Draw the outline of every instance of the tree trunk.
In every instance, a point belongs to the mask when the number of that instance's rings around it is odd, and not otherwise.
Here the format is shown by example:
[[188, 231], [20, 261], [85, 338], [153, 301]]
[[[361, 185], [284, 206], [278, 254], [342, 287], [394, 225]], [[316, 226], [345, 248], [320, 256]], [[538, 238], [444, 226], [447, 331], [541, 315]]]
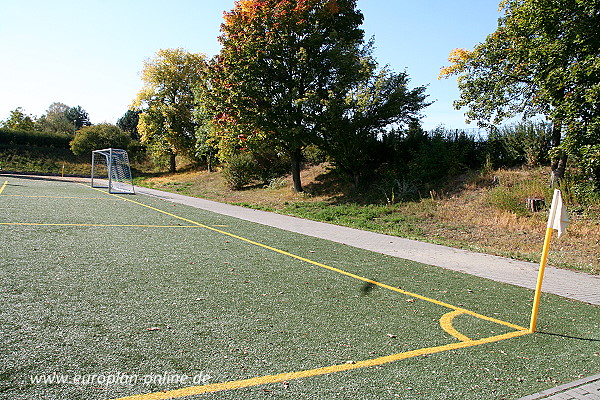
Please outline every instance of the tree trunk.
[[356, 190], [358, 190], [360, 181], [360, 174], [355, 172], [351, 173], [353, 188]]
[[[551, 166], [551, 186], [553, 187], [559, 184], [560, 180], [564, 178], [564, 175], [567, 163], [568, 154], [562, 154], [560, 158], [552, 161]], [[561, 144], [562, 134], [562, 121], [557, 120], [553, 122], [553, 127], [551, 141], [551, 147], [555, 148]]]
[[176, 155], [173, 153], [170, 154], [169, 167], [169, 172], [171, 173], [175, 173], [176, 171]]
[[565, 172], [567, 163], [567, 158], [568, 158], [567, 154], [563, 154], [558, 160], [552, 162], [551, 169], [551, 186], [553, 187], [557, 186], [564, 177]]
[[301, 149], [296, 149], [291, 152], [290, 157], [291, 162], [292, 180], [293, 178], [294, 191], [297, 193], [303, 192], [301, 181], [300, 173], [301, 167]]

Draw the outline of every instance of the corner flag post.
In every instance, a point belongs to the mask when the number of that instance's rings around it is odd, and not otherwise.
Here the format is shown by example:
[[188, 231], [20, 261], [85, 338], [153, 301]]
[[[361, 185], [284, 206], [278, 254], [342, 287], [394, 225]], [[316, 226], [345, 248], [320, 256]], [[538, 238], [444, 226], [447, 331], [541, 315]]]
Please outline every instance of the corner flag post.
[[554, 230], [557, 229], [559, 238], [568, 225], [569, 221], [566, 209], [563, 204], [560, 190], [555, 189], [549, 216], [545, 238], [536, 287], [532, 311], [530, 326], [530, 331], [531, 333], [535, 332], [540, 301], [543, 278], [548, 256], [551, 239]]

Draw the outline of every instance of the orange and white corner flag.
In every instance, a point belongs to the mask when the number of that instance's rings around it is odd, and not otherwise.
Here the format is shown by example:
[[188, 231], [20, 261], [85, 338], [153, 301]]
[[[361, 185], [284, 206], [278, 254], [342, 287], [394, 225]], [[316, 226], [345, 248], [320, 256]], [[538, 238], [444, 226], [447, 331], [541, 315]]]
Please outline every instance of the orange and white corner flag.
[[561, 194], [561, 190], [555, 189], [548, 221], [547, 227], [552, 229], [557, 230], [559, 238], [566, 229], [570, 222], [566, 208], [563, 203]]

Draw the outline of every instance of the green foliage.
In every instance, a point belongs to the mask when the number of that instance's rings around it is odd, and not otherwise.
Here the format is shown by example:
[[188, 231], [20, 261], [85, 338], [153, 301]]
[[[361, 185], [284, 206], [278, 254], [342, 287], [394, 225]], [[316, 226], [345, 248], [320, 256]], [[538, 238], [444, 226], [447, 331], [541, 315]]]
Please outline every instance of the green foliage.
[[319, 164], [324, 162], [328, 160], [327, 153], [316, 145], [309, 145], [302, 149], [302, 156], [305, 161], [309, 163], [314, 165]]
[[196, 132], [195, 157], [201, 162], [205, 163], [208, 171], [212, 173], [212, 167], [217, 161], [218, 148], [216, 144], [213, 136], [211, 136], [211, 130], [213, 127], [209, 119], [203, 111], [202, 107], [200, 105], [195, 113], [198, 124]]
[[[378, 171], [383, 178], [379, 184], [383, 188], [388, 202], [394, 192], [401, 193], [413, 192], [412, 186], [420, 190], [428, 191], [449, 177], [455, 176], [468, 170], [482, 167], [485, 162], [485, 157], [481, 150], [484, 143], [482, 139], [468, 134], [460, 130], [450, 130], [440, 127], [428, 132], [424, 131], [419, 125], [412, 123], [407, 130], [393, 130], [382, 136], [382, 144], [384, 151], [380, 152], [381, 157]], [[408, 192], [405, 188], [411, 188]]]
[[5, 121], [0, 124], [0, 126], [4, 128], [22, 131], [33, 131], [35, 127], [33, 117], [24, 113], [24, 111], [21, 107], [17, 107], [15, 110], [11, 111], [10, 117]]
[[587, 212], [588, 211], [592, 211], [593, 206], [600, 207], [600, 191], [597, 190], [596, 184], [592, 181], [584, 180], [579, 177], [569, 174], [560, 182], [560, 188], [563, 194], [563, 198], [569, 205], [571, 210], [572, 208]]
[[578, 135], [568, 135], [558, 150], [560, 152], [566, 152], [571, 158], [577, 170], [576, 175], [580, 180], [590, 182], [594, 185], [596, 190], [600, 192], [600, 124], [588, 128], [585, 132]]
[[459, 130], [447, 130], [443, 128], [438, 128], [428, 132], [421, 144], [420, 142], [412, 152], [412, 159], [409, 163], [410, 170], [410, 174], [415, 180], [423, 182], [431, 182], [451, 176], [455, 176], [469, 169], [481, 166], [482, 162], [479, 150], [480, 144], [475, 137], [470, 136], [463, 131]]
[[175, 170], [175, 155], [182, 155], [194, 160], [196, 153], [195, 149], [197, 124], [193, 116], [195, 103], [193, 90], [197, 84], [201, 73], [205, 68], [205, 60], [203, 55], [199, 54], [189, 53], [182, 49], [164, 49], [158, 51], [155, 58], [146, 61], [142, 73], [144, 86], [137, 96], [134, 102], [135, 111], [140, 111], [139, 122], [137, 127], [141, 138], [141, 142], [147, 144], [150, 151], [156, 156], [171, 156], [171, 173]]
[[390, 125], [405, 127], [412, 123], [418, 123], [421, 110], [428, 105], [425, 101], [424, 87], [408, 90], [408, 75], [404, 73], [393, 73], [384, 69], [376, 73], [376, 63], [371, 58], [369, 45], [364, 51], [365, 74], [360, 81], [356, 82], [345, 96], [341, 95], [332, 104], [322, 137], [322, 146], [333, 161], [334, 165], [350, 177], [355, 187], [359, 184], [360, 177], [372, 170], [380, 148], [378, 137], [387, 131]]
[[223, 171], [225, 177], [232, 188], [238, 190], [247, 185], [255, 181], [268, 185], [274, 180], [281, 176], [289, 171], [289, 167], [288, 159], [271, 148], [265, 146], [252, 152], [243, 151], [233, 154], [225, 160], [225, 165]]
[[[354, 0], [323, 1], [309, 0], [299, 3], [292, 1], [248, 1], [236, 3], [235, 9], [226, 14], [220, 39], [223, 45], [220, 56], [214, 59], [196, 94], [200, 107], [195, 116], [209, 128], [203, 131], [217, 143], [220, 159], [226, 161], [242, 149], [253, 154], [258, 166], [258, 177], [266, 182], [278, 173], [276, 166], [281, 153], [289, 159], [295, 191], [302, 191], [299, 172], [303, 149], [309, 146], [319, 149], [358, 186], [360, 178], [368, 175], [378, 166], [381, 144], [378, 137], [393, 124], [400, 128], [418, 120], [420, 111], [426, 106], [424, 88], [409, 89], [407, 73], [394, 73], [384, 69], [377, 71], [377, 64], [372, 56], [372, 43], [364, 44], [363, 32], [359, 27], [363, 17]], [[204, 149], [208, 140], [202, 140], [199, 148]], [[270, 165], [270, 169], [260, 168], [264, 164]]]
[[487, 194], [487, 200], [489, 204], [501, 210], [511, 212], [521, 216], [530, 215], [531, 211], [527, 209], [526, 203], [526, 199], [530, 197], [536, 197], [546, 199], [548, 207], [552, 197], [552, 189], [541, 179], [531, 179], [513, 182], [500, 182], [500, 185], [490, 190]]
[[0, 128], [0, 144], [5, 145], [35, 146], [40, 147], [69, 148], [69, 144], [73, 137], [72, 135], [55, 133], [42, 132], [24, 131]]
[[131, 140], [129, 144], [126, 149], [128, 153], [129, 158], [131, 162], [142, 163], [147, 160], [147, 153], [145, 145], [136, 140]]
[[287, 179], [284, 178], [286, 177], [276, 177], [271, 179], [267, 185], [265, 185], [266, 190], [267, 189], [274, 190], [281, 189], [287, 187], [288, 183]]
[[268, 184], [271, 180], [289, 172], [289, 165], [290, 161], [287, 156], [265, 145], [255, 149], [251, 154], [256, 163], [256, 175], [257, 179], [264, 184]]
[[59, 174], [63, 173], [63, 165], [65, 166], [64, 173], [81, 175], [90, 173], [89, 157], [80, 157], [76, 156], [67, 148], [47, 147], [43, 147], [23, 145], [7, 145], [0, 143], [0, 170], [8, 171], [38, 173]]
[[[467, 107], [466, 117], [482, 124], [496, 123], [521, 113], [526, 117], [542, 114], [553, 123], [552, 147], [557, 147], [552, 165], [553, 178], [563, 178], [567, 156], [577, 155], [580, 142], [584, 142], [597, 131], [600, 124], [600, 42], [597, 28], [600, 24], [600, 2], [580, 0], [505, 0], [500, 3], [505, 15], [499, 21], [498, 28], [472, 51], [457, 49], [452, 52], [450, 59], [454, 64], [442, 71], [442, 75], [457, 74], [461, 98], [454, 104], [458, 108]], [[581, 143], [593, 145], [600, 143], [597, 139], [592, 143]]]
[[66, 118], [74, 125], [74, 130], [80, 129], [83, 127], [92, 125], [89, 119], [88, 113], [80, 106], [75, 106], [77, 107], [72, 107], [67, 110], [65, 114]]
[[551, 148], [552, 124], [541, 122], [532, 122], [528, 121], [517, 123], [497, 129], [492, 129], [486, 142], [486, 152], [490, 157], [491, 161], [496, 168], [501, 167], [510, 167], [524, 165], [532, 166], [547, 165], [549, 161], [549, 152]]
[[139, 111], [127, 110], [123, 116], [117, 121], [117, 126], [121, 129], [129, 134], [132, 140], [140, 140], [140, 136], [138, 130], [139, 115], [140, 113]]
[[96, 125], [85, 127], [79, 130], [70, 144], [72, 152], [77, 155], [88, 153], [94, 150], [102, 149], [111, 147], [125, 149], [127, 148], [131, 140], [128, 134], [115, 125], [104, 123]]
[[284, 152], [290, 157], [295, 190], [302, 191], [299, 172], [302, 148], [315, 142], [330, 102], [336, 101], [338, 95], [359, 79], [363, 71], [359, 52], [363, 41], [363, 31], [359, 28], [363, 18], [354, 0], [341, 0], [329, 2], [310, 0], [301, 2], [272, 0], [263, 1], [249, 0], [236, 3], [234, 10], [226, 13], [220, 40], [223, 46], [219, 57], [213, 60], [201, 101], [208, 105], [216, 127], [220, 150], [229, 148], [241, 133], [247, 136], [247, 147], [251, 151], [254, 143], [266, 143], [277, 151]]
[[223, 175], [226, 180], [232, 189], [238, 190], [254, 181], [257, 177], [257, 163], [250, 153], [240, 153], [242, 154], [237, 154], [229, 158], [223, 169]]
[[75, 129], [73, 121], [68, 119], [68, 112], [72, 109], [64, 103], [54, 102], [49, 107], [45, 114], [37, 121], [38, 129], [45, 132], [60, 133], [66, 134], [67, 133], [74, 133]]
[[597, 190], [600, 190], [600, 143], [593, 145], [584, 145], [579, 149], [578, 154], [580, 157], [578, 164], [582, 170], [584, 177], [595, 184]]
[[559, 120], [568, 125], [598, 119], [598, 91], [600, 64], [598, 60], [600, 44], [597, 38], [597, 28], [600, 24], [600, 5], [598, 1], [566, 0], [507, 0], [500, 3], [505, 15], [499, 20], [498, 28], [471, 52], [457, 48], [450, 56], [455, 65], [444, 70], [443, 75], [458, 74], [461, 99], [455, 103], [457, 107], [468, 107], [467, 115], [471, 119], [484, 123], [492, 121], [497, 122], [520, 113], [528, 115], [545, 114], [553, 121]]
[[406, 178], [397, 178], [394, 176], [389, 176], [381, 181], [377, 186], [377, 187], [382, 193], [385, 198], [385, 202], [389, 205], [402, 201], [412, 200], [419, 194], [417, 186]]

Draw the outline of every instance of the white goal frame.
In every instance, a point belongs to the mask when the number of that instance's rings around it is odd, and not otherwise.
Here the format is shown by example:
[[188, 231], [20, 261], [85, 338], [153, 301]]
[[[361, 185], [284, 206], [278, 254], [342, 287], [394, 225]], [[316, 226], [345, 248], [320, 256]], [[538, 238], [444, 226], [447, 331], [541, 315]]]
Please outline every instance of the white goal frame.
[[[127, 151], [122, 149], [108, 148], [106, 149], [96, 150], [92, 151], [91, 184], [92, 187], [107, 187], [109, 193], [135, 194], [132, 175]], [[95, 169], [95, 155], [104, 156], [106, 162], [108, 186], [96, 183], [94, 185], [94, 179], [98, 180]]]

